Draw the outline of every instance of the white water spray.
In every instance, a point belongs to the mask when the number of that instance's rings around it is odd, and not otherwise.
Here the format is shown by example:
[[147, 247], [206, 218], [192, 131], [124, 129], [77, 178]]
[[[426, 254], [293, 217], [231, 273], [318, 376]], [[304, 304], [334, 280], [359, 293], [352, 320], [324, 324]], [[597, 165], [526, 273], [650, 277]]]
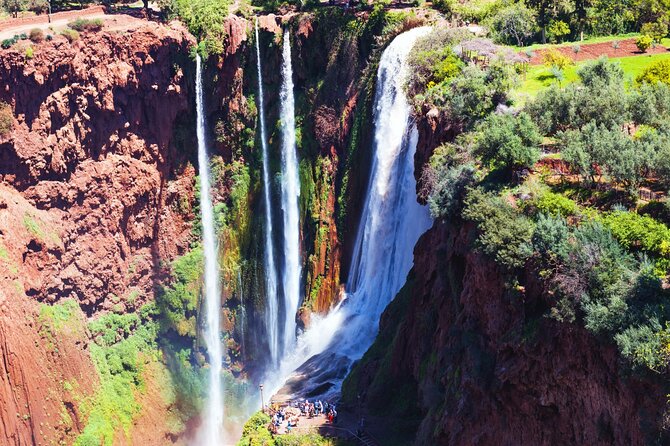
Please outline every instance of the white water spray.
[[280, 94], [281, 105], [280, 112], [282, 139], [282, 166], [281, 189], [281, 204], [283, 215], [284, 262], [283, 277], [283, 283], [285, 318], [282, 350], [284, 354], [294, 347], [296, 326], [295, 320], [300, 298], [300, 278], [301, 272], [299, 230], [299, 214], [298, 201], [300, 190], [296, 142], [294, 107], [294, 91], [291, 57], [290, 33], [285, 29], [283, 42], [282, 83]]
[[208, 372], [209, 392], [203, 416], [203, 422], [198, 442], [203, 446], [222, 445], [223, 411], [224, 407], [221, 378], [223, 354], [223, 349], [220, 337], [220, 327], [221, 295], [219, 286], [218, 249], [214, 221], [213, 209], [210, 193], [209, 163], [206, 142], [205, 121], [204, 114], [201, 58], [198, 54], [196, 61], [196, 92], [198, 159], [200, 186], [200, 201], [205, 268], [205, 285], [204, 294], [206, 315], [204, 337], [209, 359], [209, 368]]
[[265, 123], [264, 94], [262, 76], [258, 23], [258, 19], [256, 17], [255, 25], [258, 89], [259, 111], [259, 121], [261, 133], [263, 172], [263, 190], [265, 210], [265, 247], [264, 260], [267, 306], [265, 317], [266, 328], [270, 353], [271, 364], [274, 368], [278, 363], [280, 355], [280, 349], [279, 300], [277, 290], [277, 274], [274, 257], [273, 234], [272, 228], [273, 224], [270, 187], [271, 187], [269, 168], [268, 151]]
[[413, 248], [421, 234], [430, 227], [431, 221], [427, 207], [418, 205], [416, 198], [416, 182], [414, 176], [414, 157], [419, 134], [411, 118], [411, 110], [404, 92], [404, 86], [409, 68], [406, 62], [407, 57], [417, 39], [429, 32], [431, 28], [417, 28], [397, 36], [382, 54], [378, 69], [374, 111], [375, 133], [371, 174], [352, 259], [345, 301], [323, 318], [314, 318], [311, 327], [301, 335], [293, 352], [285, 357], [278, 372], [268, 378], [269, 388], [278, 391], [292, 372], [283, 391], [288, 394], [331, 394], [337, 392], [352, 363], [363, 355], [375, 338], [381, 313], [405, 282], [413, 263]]

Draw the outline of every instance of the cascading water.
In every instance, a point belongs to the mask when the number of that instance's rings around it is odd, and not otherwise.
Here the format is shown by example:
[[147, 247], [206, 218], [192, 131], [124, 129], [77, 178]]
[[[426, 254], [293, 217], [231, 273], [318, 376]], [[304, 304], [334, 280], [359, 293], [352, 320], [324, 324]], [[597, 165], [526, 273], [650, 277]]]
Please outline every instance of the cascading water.
[[301, 335], [294, 351], [283, 360], [279, 372], [267, 378], [271, 388], [276, 391], [286, 382], [286, 387], [281, 393], [307, 395], [327, 394], [337, 391], [351, 364], [369, 348], [378, 330], [378, 321], [384, 309], [401, 288], [413, 263], [413, 248], [421, 234], [431, 226], [431, 220], [427, 208], [416, 202], [416, 183], [414, 175], [414, 157], [419, 134], [411, 118], [411, 110], [404, 91], [408, 70], [406, 59], [417, 39], [429, 32], [431, 28], [417, 28], [397, 36], [383, 53], [378, 67], [374, 115], [375, 128], [374, 149], [370, 179], [353, 254], [345, 301], [323, 318], [314, 317], [310, 329]]
[[277, 366], [280, 355], [280, 343], [279, 302], [277, 290], [277, 275], [274, 256], [273, 237], [273, 223], [271, 199], [268, 146], [266, 137], [264, 99], [258, 25], [258, 19], [256, 19], [255, 29], [259, 106], [259, 121], [261, 134], [263, 173], [263, 190], [265, 210], [265, 248], [264, 259], [267, 306], [265, 317], [266, 328], [270, 353], [271, 365]]
[[203, 424], [199, 435], [199, 444], [206, 446], [222, 445], [223, 412], [224, 406], [221, 377], [223, 353], [223, 348], [220, 336], [220, 316], [221, 306], [219, 282], [218, 249], [214, 221], [213, 208], [210, 194], [209, 163], [206, 142], [202, 78], [202, 63], [199, 54], [196, 59], [196, 92], [198, 159], [200, 186], [200, 201], [205, 268], [204, 283], [204, 295], [206, 316], [203, 336], [209, 359], [208, 382], [208, 396], [203, 415]]
[[283, 230], [284, 252], [283, 285], [285, 319], [284, 324], [282, 350], [284, 354], [292, 348], [295, 342], [296, 328], [295, 319], [300, 299], [300, 278], [301, 272], [299, 230], [299, 215], [298, 200], [300, 192], [295, 128], [293, 78], [291, 58], [290, 33], [285, 29], [283, 40], [282, 83], [280, 94], [280, 113], [282, 140], [281, 206], [283, 213]]

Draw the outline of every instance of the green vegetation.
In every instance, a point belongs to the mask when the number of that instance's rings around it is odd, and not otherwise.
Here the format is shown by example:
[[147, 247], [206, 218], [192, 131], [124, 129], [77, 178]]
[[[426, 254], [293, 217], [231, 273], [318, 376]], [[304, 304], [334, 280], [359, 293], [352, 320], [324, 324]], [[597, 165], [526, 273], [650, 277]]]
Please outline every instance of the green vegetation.
[[[504, 111], [494, 114], [495, 102], [476, 117], [476, 124], [462, 127], [462, 133], [436, 150], [421, 178], [433, 217], [449, 222], [462, 219], [473, 222], [477, 228], [475, 247], [495, 261], [507, 275], [509, 285], [519, 284], [522, 268], [542, 277], [553, 296], [547, 316], [566, 323], [580, 323], [594, 333], [614, 339], [623, 357], [636, 369], [668, 373], [670, 312], [664, 303], [669, 298], [666, 284], [670, 277], [670, 229], [664, 220], [668, 215], [665, 204], [637, 209], [638, 188], [670, 185], [669, 138], [666, 122], [670, 117], [670, 87], [663, 82], [664, 58], [638, 58], [655, 67], [633, 84], [622, 62], [603, 59], [581, 64], [574, 68], [574, 79], [564, 86], [556, 84], [539, 92], [536, 98], [512, 114]], [[543, 141], [560, 153], [547, 157], [567, 165], [577, 176], [563, 177], [548, 167], [526, 176], [517, 174], [537, 161]], [[449, 116], [451, 104], [434, 101], [427, 95], [418, 97], [422, 108], [427, 103]], [[506, 89], [495, 98], [506, 98]]]
[[222, 53], [226, 35], [224, 27], [224, 23], [225, 19], [228, 14], [228, 9], [231, 3], [229, 0], [159, 0], [158, 4], [162, 10], [171, 18], [178, 18], [182, 20], [193, 34], [197, 37], [200, 42], [198, 50], [205, 58], [209, 55]]
[[79, 39], [79, 32], [73, 29], [64, 29], [59, 33], [63, 36], [71, 43]]
[[644, 68], [640, 74], [636, 78], [637, 83], [646, 83], [653, 84], [660, 82], [670, 85], [670, 59], [664, 58], [655, 61]]
[[13, 127], [13, 123], [14, 119], [12, 107], [8, 104], [4, 102], [0, 101], [0, 137], [8, 135], [12, 131]]
[[35, 43], [39, 43], [43, 41], [45, 37], [43, 30], [39, 28], [34, 28], [30, 30], [29, 37], [30, 40]]
[[68, 23], [68, 27], [76, 31], [81, 32], [96, 32], [101, 30], [103, 26], [103, 23], [101, 19], [93, 19], [80, 18]]
[[237, 444], [237, 446], [353, 446], [353, 443], [335, 439], [325, 438], [315, 432], [302, 432], [273, 436], [268, 429], [271, 420], [269, 416], [261, 412], [257, 412], [245, 423], [240, 441]]
[[100, 386], [93, 396], [81, 400], [80, 409], [86, 420], [85, 428], [75, 442], [75, 446], [84, 446], [113, 445], [115, 434], [120, 428], [128, 436], [134, 417], [141, 411], [136, 399], [136, 393], [144, 390], [143, 370], [147, 364], [158, 360], [161, 356], [156, 343], [158, 326], [154, 321], [156, 312], [152, 304], [148, 304], [135, 313], [120, 315], [114, 313], [101, 316], [88, 325], [94, 341], [90, 346], [91, 356], [100, 380]]

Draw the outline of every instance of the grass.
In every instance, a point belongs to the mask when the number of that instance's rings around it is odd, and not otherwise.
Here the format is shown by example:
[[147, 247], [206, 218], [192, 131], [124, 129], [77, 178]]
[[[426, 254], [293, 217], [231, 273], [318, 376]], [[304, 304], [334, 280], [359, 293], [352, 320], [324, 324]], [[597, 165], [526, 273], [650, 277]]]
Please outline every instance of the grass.
[[[533, 98], [542, 90], [552, 85], [557, 81], [551, 73], [551, 69], [543, 65], [530, 66], [530, 67], [520, 84], [513, 94], [513, 97], [516, 103], [523, 104], [528, 100]], [[670, 52], [661, 54], [630, 56], [610, 59], [610, 60], [619, 62], [625, 74], [627, 80], [632, 81], [647, 67], [656, 61], [670, 59]], [[562, 85], [574, 82], [578, 80], [577, 69], [589, 61], [581, 61], [569, 67], [564, 72], [564, 78]]]
[[72, 299], [67, 299], [52, 305], [44, 303], [40, 304], [39, 316], [38, 319], [40, 324], [39, 333], [45, 342], [47, 350], [57, 352], [57, 344], [56, 339], [66, 328], [72, 332], [81, 330], [81, 326], [76, 323], [81, 311], [78, 303]]

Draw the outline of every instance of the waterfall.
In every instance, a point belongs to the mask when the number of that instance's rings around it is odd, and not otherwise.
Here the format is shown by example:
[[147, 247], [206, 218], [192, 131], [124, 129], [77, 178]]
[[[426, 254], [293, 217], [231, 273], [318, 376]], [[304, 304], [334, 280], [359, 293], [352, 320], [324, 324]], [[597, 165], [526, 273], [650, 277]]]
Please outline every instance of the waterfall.
[[315, 316], [309, 329], [301, 335], [293, 352], [282, 361], [281, 370], [268, 380], [276, 392], [286, 381], [282, 394], [331, 394], [338, 391], [342, 381], [354, 361], [360, 358], [373, 342], [378, 330], [378, 324], [382, 311], [395, 296], [405, 282], [413, 263], [413, 248], [421, 234], [430, 227], [431, 221], [427, 207], [418, 204], [416, 200], [416, 183], [414, 175], [414, 156], [418, 139], [418, 131], [411, 117], [411, 109], [403, 90], [409, 69], [406, 59], [417, 39], [429, 32], [431, 28], [416, 28], [396, 37], [383, 53], [378, 67], [374, 109], [375, 134], [370, 178], [353, 253], [345, 300], [325, 317]]
[[223, 407], [223, 399], [221, 379], [223, 352], [222, 343], [220, 337], [220, 316], [221, 306], [219, 282], [218, 249], [214, 221], [213, 209], [210, 193], [210, 177], [206, 140], [203, 98], [202, 73], [202, 63], [199, 54], [196, 59], [196, 92], [198, 159], [200, 186], [200, 202], [205, 268], [204, 285], [205, 313], [206, 311], [204, 338], [209, 360], [208, 380], [209, 384], [209, 393], [204, 412], [199, 444], [206, 446], [218, 445], [222, 444]]
[[280, 113], [282, 140], [281, 206], [283, 213], [283, 231], [284, 253], [283, 284], [284, 310], [285, 319], [284, 323], [282, 351], [286, 353], [294, 345], [296, 328], [295, 319], [300, 299], [300, 283], [301, 267], [300, 263], [299, 218], [298, 200], [300, 193], [300, 189], [296, 143], [294, 107], [294, 99], [291, 58], [290, 33], [285, 29], [283, 40], [282, 82], [280, 94]]
[[255, 25], [258, 88], [259, 120], [261, 136], [263, 172], [263, 193], [265, 209], [265, 247], [264, 260], [267, 307], [265, 319], [271, 362], [272, 366], [277, 366], [280, 357], [279, 316], [279, 300], [277, 290], [277, 275], [274, 256], [273, 237], [273, 220], [272, 213], [268, 151], [265, 123], [264, 94], [263, 88], [258, 25], [258, 18], [256, 18]]

